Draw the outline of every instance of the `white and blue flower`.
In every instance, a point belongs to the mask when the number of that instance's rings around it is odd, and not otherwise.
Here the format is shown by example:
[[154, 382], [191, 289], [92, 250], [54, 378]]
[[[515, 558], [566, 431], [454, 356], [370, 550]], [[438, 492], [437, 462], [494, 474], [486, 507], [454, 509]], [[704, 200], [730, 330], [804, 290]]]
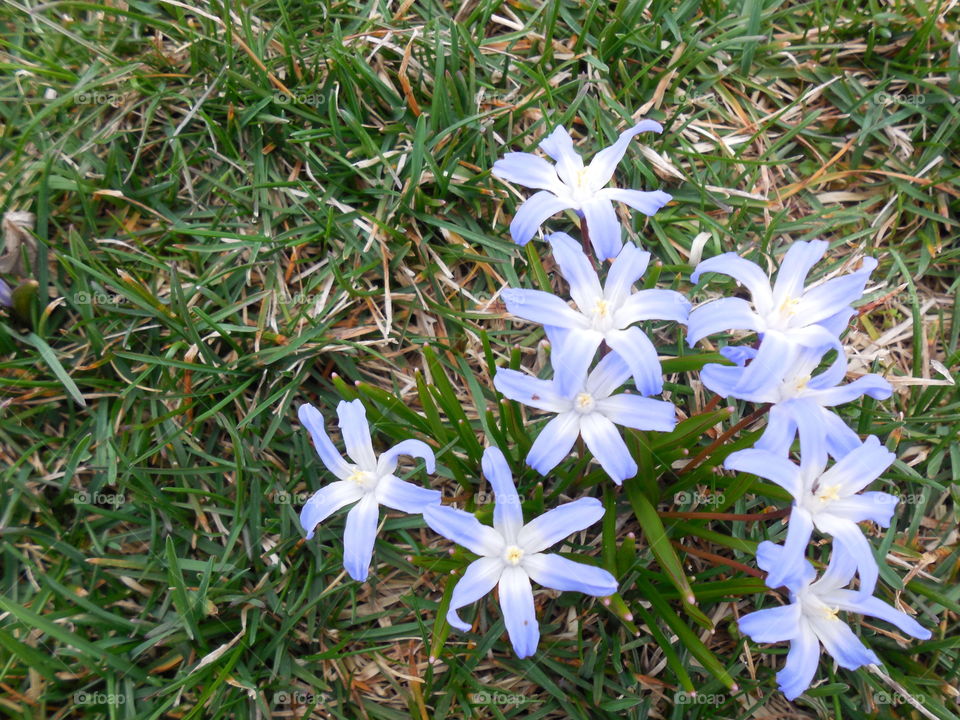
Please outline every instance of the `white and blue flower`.
[[532, 407], [556, 414], [540, 432], [527, 455], [526, 462], [544, 476], [567, 456], [578, 437], [582, 437], [587, 447], [604, 470], [618, 485], [636, 474], [637, 466], [616, 426], [620, 425], [636, 429], [669, 432], [675, 427], [677, 410], [671, 403], [626, 393], [613, 394], [631, 375], [630, 369], [617, 354], [608, 353], [573, 392], [561, 393], [553, 380], [544, 380], [510, 369], [498, 369], [494, 378], [494, 387], [508, 398]]
[[793, 364], [784, 372], [780, 385], [771, 385], [751, 394], [736, 390], [746, 370], [744, 362], [755, 357], [757, 351], [753, 347], [728, 347], [720, 352], [738, 364], [734, 367], [708, 363], [701, 371], [700, 376], [705, 386], [722, 397], [732, 397], [759, 403], [772, 403], [765, 432], [755, 446], [787, 456], [800, 424], [808, 431], [818, 435], [832, 457], [838, 460], [861, 445], [860, 438], [838, 415], [829, 409], [856, 400], [865, 395], [880, 400], [889, 398], [893, 392], [890, 383], [877, 374], [866, 374], [849, 383], [841, 385], [847, 370], [846, 358], [842, 357], [819, 374], [815, 374], [830, 346], [819, 348], [799, 348]]
[[552, 165], [544, 159], [531, 153], [510, 152], [494, 164], [491, 172], [502, 180], [540, 190], [519, 207], [509, 227], [516, 244], [525, 245], [548, 217], [567, 209], [572, 209], [585, 219], [596, 254], [601, 259], [615, 258], [622, 246], [621, 229], [612, 201], [620, 201], [650, 217], [671, 200], [671, 195], [661, 191], [648, 192], [607, 187], [632, 137], [641, 132], [662, 132], [661, 124], [651, 120], [643, 120], [622, 133], [613, 145], [597, 153], [586, 168], [581, 157], [574, 148], [572, 138], [564, 128], [558, 127], [538, 146], [557, 163]]
[[321, 460], [328, 470], [339, 479], [323, 487], [308, 500], [300, 513], [300, 521], [308, 540], [312, 538], [317, 525], [342, 507], [356, 503], [347, 514], [343, 543], [344, 566], [351, 578], [361, 582], [366, 580], [371, 562], [381, 505], [410, 514], [421, 514], [428, 506], [440, 503], [441, 493], [401, 480], [393, 474], [402, 455], [423, 459], [428, 473], [435, 471], [435, 459], [432, 449], [422, 441], [412, 439], [404, 440], [377, 458], [374, 452], [365, 410], [360, 400], [341, 401], [337, 408], [339, 425], [350, 462], [343, 459], [325, 432], [323, 416], [316, 408], [308, 404], [299, 405], [298, 417], [309, 432]]
[[798, 575], [806, 560], [804, 555], [814, 528], [832, 537], [840, 552], [852, 558], [860, 572], [861, 592], [871, 594], [878, 578], [879, 569], [870, 544], [857, 523], [870, 520], [882, 527], [889, 527], [898, 500], [896, 496], [878, 491], [860, 492], [870, 483], [879, 477], [893, 462], [895, 455], [884, 447], [874, 435], [826, 470], [827, 451], [821, 435], [803, 424], [819, 422], [814, 415], [801, 414], [799, 427], [801, 446], [799, 466], [779, 454], [763, 449], [746, 449], [731, 454], [725, 461], [725, 468], [753, 474], [768, 479], [788, 491], [794, 499], [781, 561], [771, 569], [767, 582], [772, 587], [788, 584], [790, 577]]
[[625, 246], [612, 264], [602, 287], [597, 272], [578, 244], [566, 233], [555, 233], [548, 238], [561, 273], [569, 284], [570, 294], [577, 307], [573, 309], [561, 298], [545, 291], [529, 289], [506, 289], [500, 294], [512, 315], [544, 325], [553, 346], [553, 364], [558, 390], [565, 395], [578, 389], [602, 341], [630, 367], [638, 392], [644, 395], [659, 394], [662, 389], [662, 373], [656, 349], [650, 340], [634, 323], [645, 320], [671, 320], [682, 323], [686, 321], [690, 304], [679, 292], [662, 289], [633, 290], [633, 286], [646, 270], [651, 255], [632, 245]]
[[745, 286], [751, 294], [751, 301], [740, 298], [715, 299], [699, 306], [690, 313], [688, 323], [688, 341], [691, 346], [707, 335], [722, 331], [738, 329], [755, 331], [762, 337], [758, 351], [732, 390], [739, 395], [749, 396], [767, 392], [781, 384], [785, 373], [792, 366], [800, 348], [832, 347], [843, 355], [838, 338], [854, 312], [850, 304], [862, 296], [866, 283], [877, 262], [874, 258], [864, 258], [861, 268], [856, 272], [805, 288], [806, 278], [811, 268], [822, 256], [829, 244], [824, 241], [794, 242], [783, 259], [773, 288], [766, 274], [758, 265], [731, 252], [700, 262], [690, 279], [696, 284], [703, 273], [712, 272], [729, 275]]
[[518, 657], [525, 658], [535, 653], [540, 637], [539, 626], [536, 618], [531, 580], [545, 587], [561, 591], [575, 591], [594, 596], [609, 596], [617, 591], [617, 581], [608, 571], [544, 551], [570, 535], [598, 521], [605, 513], [602, 505], [596, 498], [584, 498], [561, 505], [524, 524], [521, 505], [506, 459], [498, 449], [491, 447], [484, 452], [482, 463], [484, 475], [490, 483], [496, 498], [492, 527], [480, 523], [474, 515], [448, 506], [434, 505], [425, 508], [424, 519], [433, 530], [481, 557], [469, 565], [454, 589], [446, 619], [454, 627], [465, 632], [471, 628], [457, 613], [459, 609], [480, 599], [498, 587], [501, 608], [509, 638]]
[[[790, 647], [784, 668], [777, 675], [780, 689], [789, 700], [795, 699], [809, 687], [817, 671], [822, 647], [842, 667], [853, 670], [865, 665], [881, 665], [880, 660], [853, 632], [849, 625], [838, 617], [838, 612], [857, 613], [886, 621], [913, 637], [925, 640], [931, 638], [931, 632], [909, 616], [872, 595], [872, 587], [866, 595], [846, 588], [857, 570], [856, 559], [844, 553], [835, 551], [824, 574], [814, 582], [815, 570], [807, 561], [786, 581], [790, 596], [790, 604], [756, 611], [739, 619], [740, 630], [758, 643], [790, 642]], [[762, 569], [772, 572], [782, 564], [786, 548], [765, 541], [758, 546], [757, 562]]]

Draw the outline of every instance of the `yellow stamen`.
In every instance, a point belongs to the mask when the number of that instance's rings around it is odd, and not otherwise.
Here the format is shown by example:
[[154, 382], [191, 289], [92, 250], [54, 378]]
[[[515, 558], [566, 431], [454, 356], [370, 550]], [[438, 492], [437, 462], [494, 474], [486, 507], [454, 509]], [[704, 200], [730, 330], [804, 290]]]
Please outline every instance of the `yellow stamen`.
[[524, 550], [516, 546], [509, 546], [504, 553], [504, 558], [507, 563], [514, 566], [518, 565], [524, 554]]

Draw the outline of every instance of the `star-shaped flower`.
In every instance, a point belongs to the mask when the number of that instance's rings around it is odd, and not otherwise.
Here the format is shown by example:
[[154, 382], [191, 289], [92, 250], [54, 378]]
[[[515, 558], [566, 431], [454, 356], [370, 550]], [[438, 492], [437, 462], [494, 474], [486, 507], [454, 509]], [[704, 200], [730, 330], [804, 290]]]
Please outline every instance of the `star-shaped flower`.
[[787, 456], [796, 433], [800, 415], [809, 416], [803, 426], [821, 437], [832, 457], [839, 459], [860, 445], [860, 438], [839, 416], [828, 408], [851, 402], [865, 395], [875, 399], [887, 399], [892, 393], [892, 386], [878, 374], [866, 374], [847, 384], [840, 385], [846, 374], [847, 362], [843, 356], [821, 373], [814, 374], [831, 346], [819, 348], [800, 348], [791, 365], [787, 367], [780, 384], [767, 386], [754, 393], [742, 393], [736, 389], [747, 370], [744, 363], [756, 356], [756, 350], [749, 347], [728, 347], [720, 352], [739, 365], [733, 366], [706, 364], [699, 375], [705, 386], [722, 397], [732, 397], [759, 403], [772, 403], [767, 428], [755, 447]]
[[[852, 670], [864, 665], [881, 664], [877, 656], [856, 637], [848, 624], [838, 617], [839, 611], [862, 614], [889, 622], [911, 636], [925, 640], [931, 638], [931, 632], [909, 616], [872, 595], [872, 587], [865, 598], [861, 593], [846, 589], [856, 571], [856, 559], [836, 550], [820, 580], [813, 581], [816, 573], [811, 564], [805, 561], [799, 573], [789, 579], [790, 604], [761, 610], [743, 616], [739, 621], [740, 630], [758, 643], [791, 642], [785, 666], [776, 676], [781, 690], [789, 700], [795, 699], [810, 686], [818, 666], [822, 645], [841, 667]], [[772, 571], [780, 564], [787, 549], [764, 541], [758, 546], [757, 563], [763, 570]]]
[[482, 557], [470, 564], [454, 589], [446, 620], [461, 631], [469, 631], [470, 625], [459, 617], [457, 610], [487, 595], [494, 587], [499, 586], [500, 604], [509, 638], [518, 657], [524, 658], [535, 654], [540, 635], [535, 612], [531, 580], [543, 586], [561, 591], [576, 591], [595, 596], [610, 596], [617, 591], [617, 580], [606, 570], [567, 559], [559, 555], [543, 551], [570, 535], [598, 521], [605, 513], [602, 504], [596, 498], [584, 498], [561, 505], [524, 524], [521, 505], [506, 459], [498, 449], [491, 447], [484, 452], [482, 461], [483, 471], [494, 491], [496, 498], [492, 527], [480, 523], [474, 515], [448, 506], [431, 505], [424, 512], [424, 519], [433, 530]]
[[637, 466], [615, 425], [621, 425], [635, 429], [668, 432], [675, 427], [675, 407], [668, 402], [625, 393], [613, 394], [630, 376], [630, 369], [617, 354], [611, 352], [601, 360], [589, 375], [581, 379], [581, 385], [575, 392], [564, 394], [557, 389], [555, 381], [542, 380], [514, 370], [499, 368], [494, 378], [494, 387], [506, 397], [529, 406], [557, 414], [538, 435], [526, 459], [526, 463], [545, 475], [567, 456], [578, 437], [582, 436], [589, 450], [607, 473], [618, 485], [636, 474]]
[[632, 290], [633, 286], [646, 270], [651, 255], [632, 245], [625, 246], [610, 267], [603, 288], [594, 268], [578, 244], [566, 233], [555, 233], [548, 238], [561, 273], [567, 281], [577, 310], [555, 295], [543, 291], [530, 289], [506, 289], [501, 295], [509, 311], [514, 315], [545, 326], [553, 346], [555, 378], [560, 392], [566, 394], [578, 390], [601, 342], [605, 341], [612, 351], [620, 356], [629, 367], [639, 392], [644, 395], [659, 394], [662, 389], [662, 375], [657, 350], [647, 336], [638, 327], [630, 327], [633, 323], [651, 319], [685, 322], [691, 305], [679, 292], [662, 289]]
[[896, 457], [882, 445], [875, 436], [869, 436], [864, 442], [826, 470], [827, 452], [820, 435], [804, 424], [819, 422], [816, 416], [801, 414], [799, 428], [801, 444], [800, 467], [786, 458], [764, 449], [746, 449], [731, 454], [725, 461], [725, 468], [753, 474], [770, 480], [789, 492], [794, 498], [783, 556], [777, 566], [771, 569], [767, 582], [772, 587], [786, 584], [791, 576], [796, 575], [805, 561], [804, 554], [814, 528], [833, 537], [836, 544], [855, 560], [860, 573], [862, 591], [870, 595], [876, 583], [879, 570], [869, 542], [858, 525], [861, 521], [872, 520], [882, 527], [888, 527], [898, 500], [896, 496], [879, 491], [859, 492], [887, 469]]
[[865, 257], [859, 271], [805, 289], [806, 278], [811, 268], [822, 256], [829, 245], [824, 241], [794, 242], [783, 259], [773, 288], [766, 274], [758, 265], [731, 252], [702, 261], [690, 278], [695, 284], [706, 271], [730, 275], [748, 288], [752, 301], [739, 298], [725, 298], [709, 301], [690, 312], [688, 323], [688, 341], [691, 346], [707, 335], [726, 330], [739, 329], [752, 330], [761, 335], [760, 349], [733, 389], [739, 394], [748, 395], [764, 392], [781, 383], [800, 347], [822, 348], [829, 345], [842, 353], [838, 338], [854, 311], [850, 304], [862, 296], [866, 282], [878, 261]]
[[400, 455], [423, 459], [429, 474], [435, 472], [434, 452], [424, 442], [413, 439], [404, 440], [377, 458], [374, 452], [364, 407], [359, 399], [351, 402], [341, 401], [337, 408], [339, 424], [351, 463], [344, 460], [326, 434], [322, 414], [310, 404], [301, 404], [298, 410], [299, 419], [309, 432], [319, 456], [325, 467], [339, 479], [318, 490], [307, 502], [301, 512], [300, 521], [308, 540], [312, 538], [317, 525], [339, 509], [351, 503], [357, 503], [347, 514], [343, 543], [344, 567], [353, 579], [361, 582], [366, 580], [370, 566], [379, 518], [379, 505], [411, 514], [421, 514], [427, 506], [440, 503], [441, 493], [401, 480], [394, 475]]
[[531, 239], [540, 225], [549, 217], [563, 210], [574, 209], [585, 219], [596, 254], [601, 260], [615, 257], [622, 247], [621, 230], [612, 201], [620, 201], [649, 216], [654, 214], [671, 200], [671, 196], [661, 191], [648, 192], [607, 187], [630, 141], [636, 134], [647, 131], [662, 133], [661, 124], [651, 120], [644, 120], [622, 133], [613, 145], [597, 153], [586, 168], [581, 157], [574, 148], [572, 138], [564, 128], [558, 127], [538, 146], [557, 163], [552, 165], [544, 159], [531, 153], [510, 152], [494, 164], [492, 173], [500, 179], [539, 190], [519, 207], [509, 228], [516, 244], [524, 245]]

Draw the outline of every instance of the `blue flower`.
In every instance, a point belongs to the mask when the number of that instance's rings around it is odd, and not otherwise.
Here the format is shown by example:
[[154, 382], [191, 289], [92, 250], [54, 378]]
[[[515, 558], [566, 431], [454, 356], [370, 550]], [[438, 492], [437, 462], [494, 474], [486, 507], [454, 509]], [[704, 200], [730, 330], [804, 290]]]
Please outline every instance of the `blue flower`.
[[[886, 621], [913, 637], [925, 640], [931, 638], [931, 632], [909, 616], [872, 595], [872, 589], [865, 595], [846, 589], [857, 569], [856, 559], [842, 552], [834, 552], [827, 568], [819, 580], [813, 582], [816, 572], [806, 560], [802, 568], [788, 583], [791, 604], [757, 611], [742, 617], [739, 622], [740, 630], [758, 643], [791, 642], [785, 666], [777, 675], [781, 691], [792, 701], [809, 687], [816, 673], [822, 646], [840, 666], [852, 670], [868, 664], [881, 665], [879, 658], [856, 637], [848, 624], [838, 617], [839, 611], [857, 613]], [[771, 572], [781, 563], [787, 550], [770, 542], [764, 542], [758, 547], [757, 560], [761, 568]]]
[[604, 357], [587, 377], [581, 379], [580, 387], [574, 392], [565, 394], [556, 389], [556, 382], [539, 379], [514, 370], [499, 368], [494, 378], [494, 386], [506, 397], [532, 407], [557, 414], [538, 435], [525, 460], [544, 476], [568, 455], [577, 438], [582, 436], [589, 450], [617, 485], [636, 474], [637, 466], [616, 427], [620, 425], [640, 430], [671, 431], [675, 425], [675, 408], [671, 403], [625, 393], [612, 395], [630, 376], [630, 369], [617, 354], [611, 353]]
[[878, 263], [872, 258], [865, 258], [859, 271], [805, 289], [806, 278], [811, 268], [822, 256], [829, 245], [824, 241], [794, 242], [783, 259], [772, 289], [766, 273], [757, 265], [730, 252], [701, 262], [690, 278], [695, 284], [706, 271], [730, 275], [748, 288], [752, 301], [739, 298], [724, 298], [710, 301], [694, 309], [688, 319], [688, 341], [691, 346], [705, 336], [725, 330], [740, 329], [756, 331], [762, 338], [758, 353], [733, 389], [739, 395], [751, 395], [764, 392], [781, 383], [784, 371], [789, 368], [801, 347], [817, 348], [832, 347], [842, 354], [838, 338], [854, 312], [850, 304], [861, 296], [870, 274]]
[[0, 279], [0, 306], [12, 307], [12, 295], [10, 286], [2, 279]]
[[506, 289], [501, 295], [510, 313], [527, 320], [543, 324], [552, 343], [557, 386], [561, 393], [567, 394], [578, 390], [600, 344], [604, 342], [627, 363], [633, 376], [637, 389], [644, 395], [659, 394], [662, 389], [662, 374], [657, 352], [649, 338], [638, 327], [629, 327], [636, 322], [653, 319], [685, 322], [691, 305], [679, 292], [662, 289], [631, 290], [648, 266], [650, 254], [632, 245], [625, 246], [612, 264], [602, 288], [596, 271], [578, 244], [568, 234], [556, 233], [548, 238], [561, 273], [567, 281], [577, 310], [555, 295], [543, 291], [530, 289]]
[[790, 576], [796, 576], [805, 562], [804, 554], [814, 528], [830, 536], [845, 554], [853, 558], [860, 574], [862, 594], [871, 594], [878, 578], [878, 566], [869, 543], [857, 523], [870, 520], [882, 527], [889, 526], [898, 498], [885, 492], [859, 492], [888, 468], [895, 458], [873, 435], [826, 470], [827, 450], [821, 435], [804, 426], [805, 422], [818, 423], [816, 416], [800, 414], [801, 462], [799, 467], [786, 458], [764, 449], [746, 449], [731, 454], [725, 461], [726, 468], [756, 475], [770, 480], [789, 492], [794, 499], [783, 556], [777, 566], [771, 569], [767, 582], [772, 587], [788, 584]]
[[649, 216], [654, 214], [671, 200], [671, 196], [661, 191], [646, 192], [606, 187], [633, 136], [645, 131], [662, 132], [661, 124], [645, 119], [623, 133], [613, 145], [597, 153], [586, 168], [574, 147], [572, 139], [564, 128], [558, 127], [540, 143], [539, 147], [557, 163], [552, 165], [544, 159], [531, 153], [511, 152], [494, 164], [492, 174], [503, 180], [539, 190], [519, 207], [509, 229], [516, 244], [524, 245], [531, 239], [540, 225], [549, 217], [565, 209], [575, 209], [586, 221], [597, 257], [604, 259], [614, 258], [622, 247], [621, 230], [612, 201], [620, 201]]
[[308, 540], [312, 538], [317, 525], [339, 509], [351, 503], [357, 503], [347, 514], [344, 536], [344, 567], [353, 579], [362, 582], [368, 575], [378, 523], [380, 505], [411, 514], [421, 514], [427, 506], [440, 503], [441, 493], [400, 480], [394, 475], [400, 455], [423, 459], [428, 473], [434, 473], [435, 459], [432, 449], [420, 440], [410, 439], [401, 442], [377, 458], [374, 452], [364, 407], [359, 399], [351, 402], [341, 401], [337, 408], [339, 424], [350, 462], [343, 459], [326, 434], [322, 414], [310, 404], [301, 404], [298, 410], [299, 419], [309, 432], [319, 456], [326, 468], [339, 479], [320, 489], [307, 502], [301, 512], [300, 521]]
[[520, 502], [507, 461], [498, 449], [490, 447], [483, 453], [483, 472], [493, 488], [496, 498], [492, 527], [480, 523], [474, 515], [447, 506], [433, 505], [426, 508], [424, 518], [433, 530], [482, 557], [469, 565], [454, 589], [446, 618], [450, 625], [467, 632], [471, 626], [459, 617], [457, 610], [482, 598], [498, 585], [501, 608], [509, 638], [518, 657], [524, 658], [535, 654], [540, 634], [535, 612], [531, 580], [543, 586], [561, 591], [576, 591], [595, 596], [610, 596], [617, 591], [617, 580], [606, 570], [567, 559], [559, 555], [543, 551], [570, 535], [598, 521], [605, 513], [602, 505], [596, 498], [584, 498], [561, 505], [524, 525]]
[[854, 401], [864, 395], [877, 399], [887, 399], [892, 393], [892, 386], [878, 374], [866, 374], [848, 384], [840, 385], [846, 374], [847, 366], [846, 359], [842, 357], [823, 372], [814, 375], [824, 356], [831, 348], [827, 346], [820, 348], [800, 348], [792, 364], [787, 368], [779, 385], [771, 385], [753, 393], [744, 394], [736, 389], [747, 370], [744, 366], [745, 361], [754, 357], [757, 351], [748, 347], [726, 347], [720, 351], [738, 366], [705, 365], [700, 376], [705, 386], [722, 397], [733, 397], [760, 403], [773, 403], [765, 432], [756, 447], [787, 456], [800, 423], [809, 432], [816, 433], [826, 445], [830, 455], [838, 460], [860, 445], [860, 438], [842, 419], [828, 408]]

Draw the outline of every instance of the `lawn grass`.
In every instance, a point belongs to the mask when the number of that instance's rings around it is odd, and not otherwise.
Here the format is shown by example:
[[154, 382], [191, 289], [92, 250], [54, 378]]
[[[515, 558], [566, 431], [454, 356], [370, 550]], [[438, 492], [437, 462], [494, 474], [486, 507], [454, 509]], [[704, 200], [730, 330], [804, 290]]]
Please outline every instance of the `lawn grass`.
[[[0, 315], [0, 558], [0, 711], [6, 717], [646, 718], [909, 717], [900, 692], [915, 696], [934, 718], [956, 718], [960, 665], [957, 504], [960, 499], [960, 399], [949, 379], [958, 366], [959, 16], [952, 3], [444, 2], [413, 3], [111, 3], [5, 4], [0, 10], [0, 212], [32, 211], [38, 254], [12, 258], [5, 279], [27, 280], [19, 310]], [[894, 527], [871, 538], [887, 557], [880, 596], [910, 609], [935, 637], [903, 644], [887, 625], [863, 621], [858, 631], [880, 655], [891, 681], [821, 663], [819, 685], [791, 704], [775, 688], [786, 645], [757, 646], [739, 635], [736, 617], [776, 601], [749, 569], [757, 541], [784, 537], [782, 522], [717, 521], [675, 514], [711, 510], [744, 514], [784, 507], [773, 490], [715, 470], [727, 452], [755, 438], [755, 425], [689, 473], [674, 473], [684, 458], [754, 409], [735, 402], [687, 438], [641, 453], [642, 481], [617, 490], [596, 467], [573, 459], [546, 481], [522, 463], [536, 417], [498, 398], [490, 380], [496, 365], [543, 367], [542, 331], [508, 317], [497, 295], [504, 285], [562, 288], [542, 242], [516, 248], [506, 229], [523, 196], [489, 175], [505, 149], [529, 150], [558, 123], [570, 127], [588, 155], [641, 115], [663, 122], [664, 134], [635, 139], [617, 176], [620, 186], [668, 190], [675, 200], [652, 219], [632, 217], [627, 234], [661, 261], [658, 284], [708, 297], [723, 290], [722, 282], [692, 291], [688, 273], [696, 259], [735, 249], [758, 259], [779, 257], [786, 242], [821, 237], [832, 243], [822, 275], [870, 254], [880, 259], [849, 343], [852, 373], [883, 372], [898, 390], [888, 402], [864, 401], [847, 413], [857, 432], [878, 434], [899, 457], [882, 488], [903, 496]], [[513, 464], [527, 515], [581, 494], [599, 496], [613, 512], [564, 547], [615, 570], [624, 591], [610, 606], [576, 594], [538, 593], [541, 649], [530, 661], [513, 657], [496, 603], [477, 603], [477, 632], [462, 634], [437, 622], [451, 572], [468, 561], [414, 516], [385, 515], [369, 584], [353, 583], [342, 570], [342, 514], [330, 519], [305, 543], [297, 515], [305, 498], [329, 479], [296, 416], [297, 404], [312, 401], [330, 420], [340, 397], [364, 399], [380, 449], [409, 436], [432, 440], [439, 463], [433, 486], [473, 508], [484, 438], [501, 446]], [[691, 416], [711, 398], [696, 381], [703, 350], [690, 353], [675, 327], [655, 328], [662, 355], [686, 358], [666, 367], [670, 397]], [[686, 604], [668, 567], [677, 552], [698, 602]], [[666, 530], [652, 546], [633, 512]], [[571, 218], [556, 217], [549, 227], [569, 230]]]

